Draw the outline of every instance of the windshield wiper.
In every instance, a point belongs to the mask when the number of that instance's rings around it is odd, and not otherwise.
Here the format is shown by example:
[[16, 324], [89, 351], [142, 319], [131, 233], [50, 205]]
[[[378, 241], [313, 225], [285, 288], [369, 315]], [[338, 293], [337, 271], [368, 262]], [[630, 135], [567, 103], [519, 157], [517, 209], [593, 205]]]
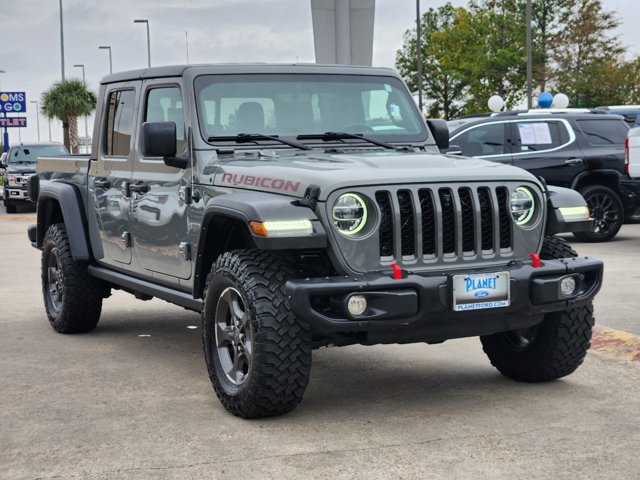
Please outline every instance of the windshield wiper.
[[385, 142], [379, 141], [363, 135], [364, 134], [359, 134], [344, 132], [326, 132], [322, 134], [303, 134], [296, 137], [299, 140], [308, 140], [317, 139], [325, 141], [340, 140], [350, 138], [362, 140], [381, 147], [394, 150], [396, 149], [396, 147]]
[[248, 134], [242, 133], [237, 135], [223, 136], [211, 136], [206, 140], [210, 142], [219, 141], [234, 141], [237, 143], [256, 143], [260, 140], [271, 140], [290, 146], [304, 150], [311, 150], [312, 148], [306, 145], [293, 141], [284, 139], [277, 136], [274, 136], [257, 133], [252, 133]]

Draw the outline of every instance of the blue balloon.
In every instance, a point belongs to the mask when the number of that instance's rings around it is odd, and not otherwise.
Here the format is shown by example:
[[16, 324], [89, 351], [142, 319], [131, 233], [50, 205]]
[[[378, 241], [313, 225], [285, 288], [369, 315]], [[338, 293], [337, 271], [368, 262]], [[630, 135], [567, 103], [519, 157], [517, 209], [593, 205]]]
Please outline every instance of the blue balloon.
[[553, 102], [553, 97], [550, 93], [546, 92], [543, 92], [539, 95], [538, 100], [538, 104], [539, 108], [550, 108]]

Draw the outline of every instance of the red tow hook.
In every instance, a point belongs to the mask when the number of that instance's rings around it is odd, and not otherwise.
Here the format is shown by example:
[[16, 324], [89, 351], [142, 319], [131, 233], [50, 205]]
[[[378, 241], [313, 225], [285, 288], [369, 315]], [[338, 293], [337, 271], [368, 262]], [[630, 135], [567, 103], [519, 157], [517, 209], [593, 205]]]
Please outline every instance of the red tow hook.
[[402, 271], [399, 265], [395, 263], [391, 264], [391, 266], [393, 271], [392, 275], [392, 279], [397, 280], [403, 279], [402, 278]]
[[532, 260], [532, 264], [531, 264], [533, 268], [540, 268], [542, 265], [539, 255], [535, 253], [530, 253], [529, 256], [530, 256]]

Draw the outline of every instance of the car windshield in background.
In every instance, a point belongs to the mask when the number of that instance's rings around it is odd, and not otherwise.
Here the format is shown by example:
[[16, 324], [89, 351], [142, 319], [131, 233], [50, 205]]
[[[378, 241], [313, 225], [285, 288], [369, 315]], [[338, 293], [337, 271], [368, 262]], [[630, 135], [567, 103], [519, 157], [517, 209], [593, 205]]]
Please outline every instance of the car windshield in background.
[[[212, 143], [229, 142], [230, 138], [242, 134], [261, 134], [295, 139], [307, 135], [322, 135], [328, 132], [344, 132], [364, 135], [381, 141], [410, 143], [425, 141], [428, 137], [425, 126], [412, 99], [401, 82], [393, 77], [342, 75], [309, 75], [299, 74], [283, 75], [261, 74], [257, 75], [204, 75], [196, 78], [195, 85], [201, 133], [204, 139]], [[335, 137], [316, 137], [314, 142], [339, 140]], [[358, 143], [357, 139], [346, 137], [338, 141]]]
[[45, 146], [21, 146], [12, 148], [9, 159], [9, 163], [14, 164], [36, 163], [38, 157], [43, 156], [56, 156], [65, 155], [68, 153], [65, 147], [61, 145], [49, 145]]

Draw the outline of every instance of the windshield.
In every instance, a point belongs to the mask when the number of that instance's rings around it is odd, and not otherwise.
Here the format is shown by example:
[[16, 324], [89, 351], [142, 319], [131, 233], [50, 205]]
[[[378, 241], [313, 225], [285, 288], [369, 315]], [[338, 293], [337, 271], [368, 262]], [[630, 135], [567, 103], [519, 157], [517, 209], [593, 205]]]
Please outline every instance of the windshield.
[[383, 141], [408, 143], [426, 141], [428, 135], [424, 124], [413, 101], [402, 82], [393, 77], [348, 75], [270, 74], [254, 75], [206, 75], [196, 78], [195, 85], [201, 133], [204, 139], [210, 139], [210, 143], [220, 143], [229, 139], [219, 140], [214, 137], [230, 137], [242, 134], [262, 134], [296, 139], [301, 136], [334, 132], [345, 132], [361, 134]]
[[38, 156], [56, 156], [65, 155], [68, 153], [65, 147], [61, 145], [47, 145], [45, 146], [27, 146], [13, 147], [10, 152], [9, 163], [12, 164], [17, 164], [36, 163]]

